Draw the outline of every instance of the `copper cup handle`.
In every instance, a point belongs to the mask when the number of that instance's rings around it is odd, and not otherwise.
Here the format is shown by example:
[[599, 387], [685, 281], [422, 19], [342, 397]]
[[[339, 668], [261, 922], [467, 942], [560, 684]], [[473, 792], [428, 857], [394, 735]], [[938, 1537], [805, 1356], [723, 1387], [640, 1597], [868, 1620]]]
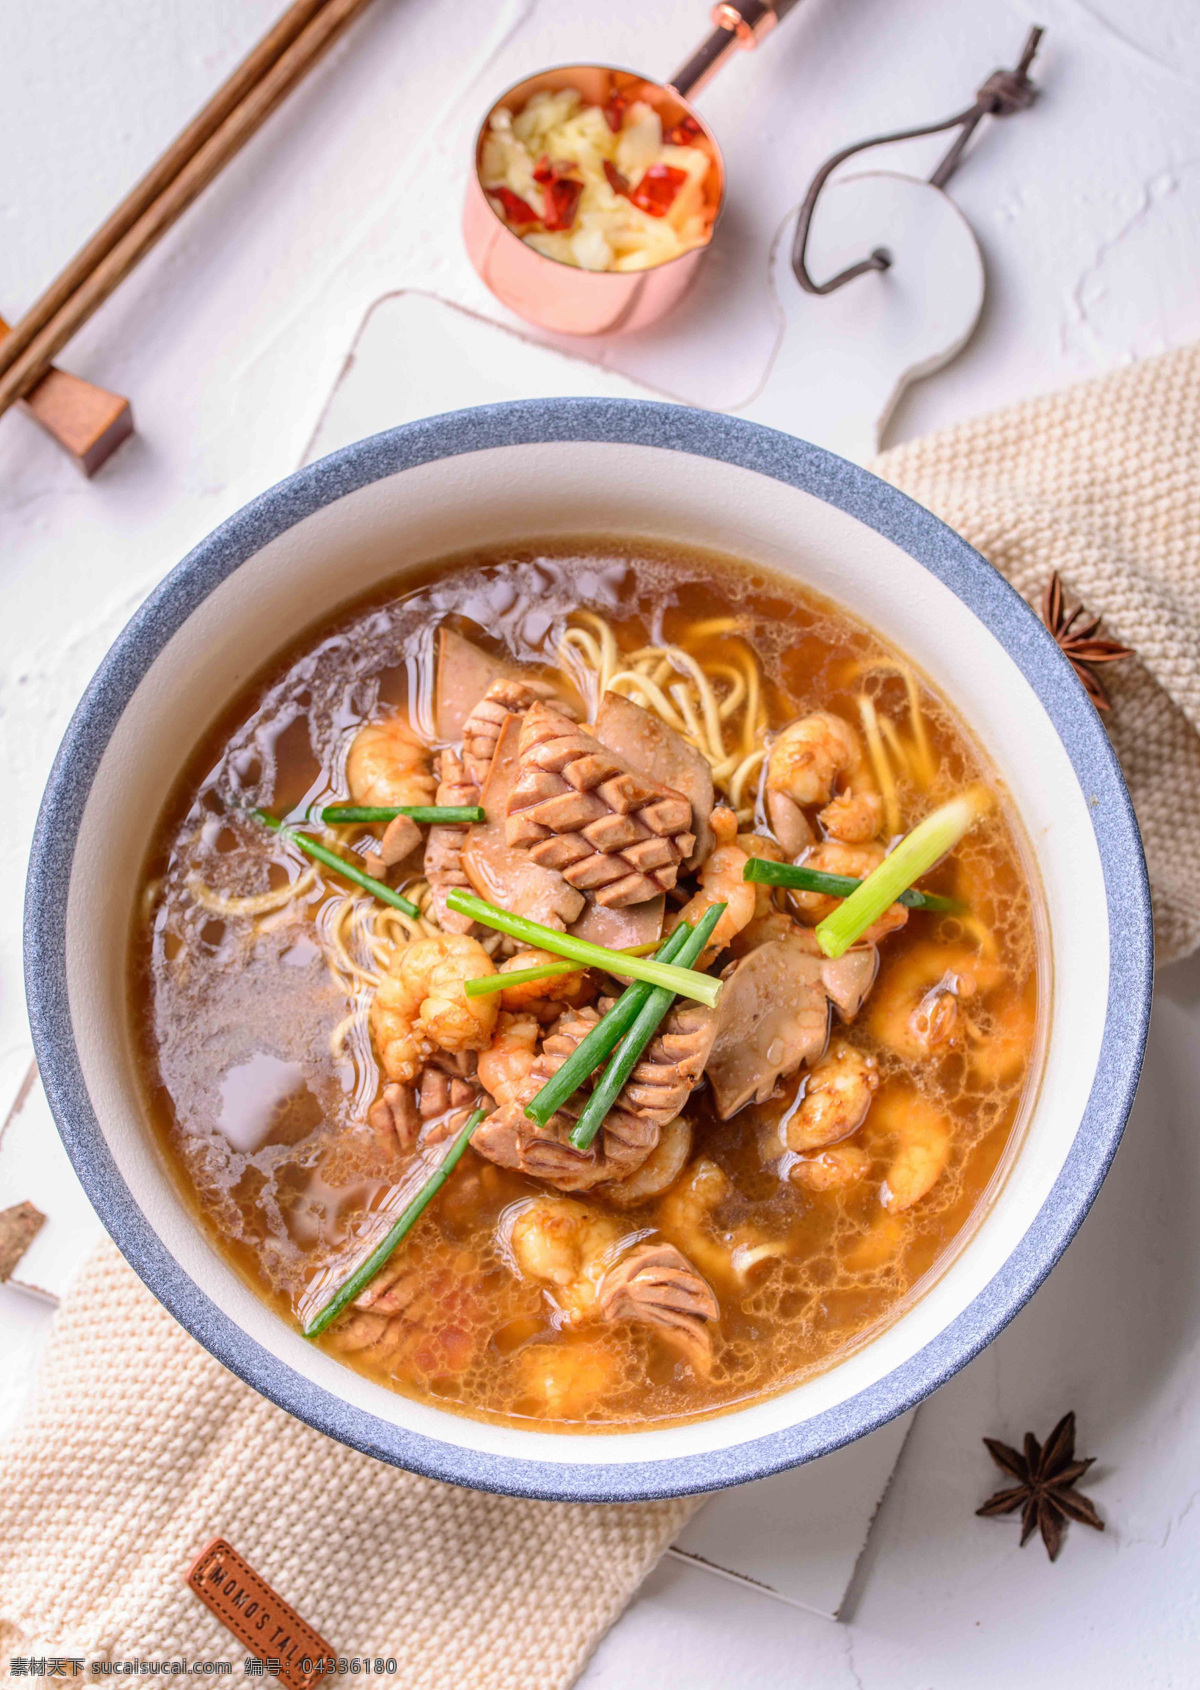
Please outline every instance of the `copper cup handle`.
[[735, 51], [753, 49], [800, 0], [774, 0], [770, 5], [764, 0], [739, 0], [739, 4], [721, 3], [714, 6], [711, 16], [713, 31], [667, 83], [682, 97], [691, 98], [701, 90]]

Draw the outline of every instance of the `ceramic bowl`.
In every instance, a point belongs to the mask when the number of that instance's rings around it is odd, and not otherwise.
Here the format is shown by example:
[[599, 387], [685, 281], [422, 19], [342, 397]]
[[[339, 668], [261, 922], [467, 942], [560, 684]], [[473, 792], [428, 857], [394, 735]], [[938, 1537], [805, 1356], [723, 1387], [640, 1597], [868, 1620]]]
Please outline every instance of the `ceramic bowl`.
[[[1151, 912], [1140, 843], [1128, 795], [1101, 722], [1057, 647], [1022, 600], [976, 552], [932, 515], [869, 473], [783, 434], [714, 413], [624, 401], [549, 399], [452, 413], [363, 440], [288, 478], [219, 527], [167, 576], [117, 640], [77, 709], [49, 781], [34, 843], [27, 897], [27, 985], [38, 1063], [67, 1150], [106, 1227], [148, 1287], [215, 1357], [266, 1396], [324, 1432], [392, 1464], [471, 1486], [549, 1499], [636, 1499], [695, 1492], [761, 1477], [836, 1449], [920, 1401], [986, 1345], [1032, 1294], [1069, 1242], [1102, 1182], [1131, 1105], [1144, 1044], [1151, 990]], [[544, 536], [600, 533], [659, 538], [727, 551], [796, 577], [885, 632], [953, 701], [1007, 783], [1032, 845], [1045, 897], [1050, 1018], [1040, 1084], [1002, 1182], [956, 1255], [884, 1330], [828, 1370], [775, 1397], [697, 1423], [621, 1434], [575, 1435], [483, 1424], [386, 1391], [310, 1345], [255, 1296], [207, 1241], [154, 1144], [140, 1105], [126, 1009], [125, 965], [136, 876], [112, 867], [142, 862], [163, 799], [206, 726], [274, 651], [402, 566], [468, 548]]]

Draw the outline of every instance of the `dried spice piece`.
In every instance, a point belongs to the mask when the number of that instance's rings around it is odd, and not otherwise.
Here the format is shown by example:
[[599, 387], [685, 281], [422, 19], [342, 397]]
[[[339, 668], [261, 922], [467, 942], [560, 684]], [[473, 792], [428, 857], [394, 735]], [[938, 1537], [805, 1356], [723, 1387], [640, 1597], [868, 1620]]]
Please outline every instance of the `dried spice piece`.
[[610, 94], [602, 109], [607, 125], [613, 133], [619, 133], [623, 125], [624, 117], [629, 105], [629, 101], [625, 95], [614, 89]]
[[669, 144], [681, 146], [691, 145], [695, 139], [703, 134], [702, 126], [697, 119], [689, 115], [685, 115], [680, 121], [667, 132], [665, 139]]
[[560, 165], [552, 163], [544, 154], [533, 171], [534, 180], [543, 188], [543, 225], [548, 232], [566, 231], [572, 226], [583, 189], [583, 183], [565, 172]]
[[688, 180], [688, 172], [673, 166], [662, 164], [651, 164], [645, 171], [630, 197], [632, 203], [648, 215], [661, 218], [666, 215], [680, 190]]
[[489, 197], [499, 202], [506, 222], [518, 227], [531, 226], [540, 222], [539, 216], [526, 201], [505, 185], [487, 189]]
[[535, 864], [558, 871], [569, 884], [606, 907], [621, 908], [647, 900], [675, 886], [680, 865], [695, 847], [691, 803], [684, 795], [641, 774], [554, 706], [540, 701], [525, 714], [519, 741], [519, 774], [507, 803], [507, 845], [525, 848]]
[[32, 1203], [24, 1201], [0, 1213], [0, 1283], [9, 1278], [35, 1236], [44, 1223], [45, 1217]]
[[617, 168], [612, 162], [606, 160], [603, 165], [604, 173], [609, 185], [616, 194], [629, 198], [631, 190], [629, 181]]
[[1066, 1520], [1074, 1520], [1102, 1531], [1105, 1526], [1091, 1502], [1074, 1488], [1096, 1458], [1075, 1459], [1075, 1415], [1070, 1411], [1055, 1427], [1042, 1447], [1032, 1433], [1025, 1434], [1023, 1453], [989, 1437], [982, 1440], [997, 1465], [1018, 1481], [1016, 1485], [993, 1494], [975, 1513], [990, 1518], [1022, 1510], [1022, 1547], [1036, 1529], [1040, 1531], [1050, 1560], [1054, 1562], [1060, 1552]]
[[1133, 654], [1131, 649], [1114, 640], [1098, 636], [1102, 618], [1098, 616], [1076, 627], [1079, 618], [1086, 614], [1081, 603], [1066, 613], [1062, 583], [1059, 573], [1054, 571], [1044, 591], [1041, 607], [1042, 620], [1068, 659], [1096, 707], [1104, 712], [1111, 708], [1110, 700], [1095, 670], [1096, 665], [1117, 661]]

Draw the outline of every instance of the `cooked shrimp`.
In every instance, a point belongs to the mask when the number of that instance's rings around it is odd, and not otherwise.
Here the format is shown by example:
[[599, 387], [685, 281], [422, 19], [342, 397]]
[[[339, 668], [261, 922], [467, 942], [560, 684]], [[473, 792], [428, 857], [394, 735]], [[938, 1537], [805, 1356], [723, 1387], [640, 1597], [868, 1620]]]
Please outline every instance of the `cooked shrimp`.
[[596, 1189], [598, 1193], [620, 1208], [632, 1208], [661, 1194], [672, 1185], [681, 1172], [691, 1152], [693, 1129], [689, 1120], [681, 1114], [662, 1128], [657, 1146], [635, 1172], [626, 1179], [603, 1184]]
[[701, 1157], [682, 1180], [671, 1187], [659, 1201], [657, 1215], [660, 1229], [707, 1277], [728, 1281], [734, 1274], [729, 1245], [717, 1239], [712, 1218], [713, 1212], [732, 1190], [731, 1183], [718, 1164]]
[[[866, 878], [883, 861], [886, 854], [884, 847], [879, 843], [848, 844], [828, 839], [803, 855], [803, 866], [857, 879]], [[794, 890], [789, 892], [789, 898], [801, 920], [810, 925], [816, 925], [835, 909], [841, 900], [827, 894]], [[908, 919], [908, 910], [903, 904], [893, 903], [864, 934], [860, 943], [876, 943], [887, 934], [904, 926]]]
[[999, 971], [968, 947], [926, 943], [915, 945], [888, 964], [876, 986], [869, 1007], [869, 1029], [876, 1039], [907, 1061], [918, 1062], [963, 1046], [972, 1028], [962, 1004], [997, 981]]
[[371, 806], [428, 805], [433, 803], [438, 783], [432, 774], [431, 754], [402, 715], [394, 715], [365, 725], [356, 735], [347, 756], [346, 775], [352, 801], [356, 804]]
[[768, 757], [766, 781], [767, 810], [782, 845], [788, 850], [789, 837], [797, 828], [796, 807], [822, 805], [818, 818], [828, 835], [851, 844], [875, 839], [882, 821], [882, 803], [871, 768], [856, 730], [842, 718], [829, 712], [816, 712], [793, 723], [776, 738]]
[[[571, 973], [553, 976], [504, 988], [499, 995], [503, 1011], [532, 1013], [539, 1021], [556, 1019], [564, 1007], [579, 1007], [595, 998], [595, 986], [584, 969]], [[548, 952], [533, 949], [520, 951], [501, 964], [500, 974], [532, 968], [561, 960]]]
[[[830, 840], [815, 846], [801, 858], [804, 867], [858, 879], [866, 878], [885, 859], [885, 848], [879, 843], [852, 845]], [[789, 890], [788, 897], [801, 919], [813, 926], [834, 909], [841, 900], [823, 893], [795, 890]]]
[[511, 1220], [507, 1238], [521, 1274], [545, 1283], [568, 1324], [575, 1324], [594, 1315], [599, 1284], [623, 1232], [620, 1222], [570, 1197], [545, 1195], [528, 1200]]
[[968, 1062], [973, 1078], [984, 1083], [1005, 1084], [1016, 1078], [1027, 1058], [1034, 1034], [1035, 1012], [1033, 1004], [1025, 996], [1004, 1003], [988, 1015], [984, 1027], [971, 1024]]
[[733, 844], [737, 837], [737, 817], [735, 811], [729, 806], [720, 802], [711, 810], [710, 823], [716, 846], [725, 846]]
[[515, 1099], [536, 1058], [539, 1024], [534, 1016], [500, 1011], [491, 1045], [479, 1055], [477, 1072], [480, 1083], [497, 1105], [504, 1106]]
[[907, 1210], [927, 1195], [944, 1173], [949, 1162], [953, 1139], [953, 1129], [949, 1118], [913, 1089], [896, 1087], [890, 1089], [874, 1106], [869, 1132], [872, 1140], [886, 1141], [890, 1149], [890, 1160], [879, 1198], [883, 1207], [893, 1213]]
[[840, 1144], [813, 1155], [800, 1158], [788, 1171], [792, 1182], [814, 1192], [821, 1193], [841, 1189], [864, 1178], [870, 1167], [870, 1157], [861, 1147], [851, 1144]]
[[720, 842], [700, 870], [698, 877], [699, 889], [679, 913], [678, 920], [695, 924], [712, 905], [722, 902], [726, 905], [700, 958], [694, 966], [703, 970], [755, 916], [758, 887], [743, 880], [743, 873], [749, 858], [733, 841], [736, 836], [736, 819], [733, 812], [722, 806], [712, 812], [713, 831]]
[[844, 1266], [853, 1273], [875, 1272], [897, 1256], [905, 1237], [905, 1223], [895, 1214], [880, 1214], [867, 1230], [843, 1254]]
[[813, 1067], [807, 1079], [803, 1100], [786, 1125], [786, 1140], [789, 1149], [797, 1152], [821, 1149], [850, 1136], [863, 1124], [880, 1083], [876, 1060], [843, 1041], [835, 1041]]
[[387, 1079], [408, 1082], [416, 1078], [432, 1045], [449, 1052], [485, 1050], [491, 1039], [500, 1009], [492, 994], [469, 999], [463, 990], [464, 980], [496, 972], [492, 960], [476, 940], [460, 935], [440, 934], [412, 942], [396, 951], [370, 1008], [370, 1027]]
[[552, 1419], [575, 1420], [583, 1418], [593, 1403], [613, 1384], [620, 1363], [612, 1352], [595, 1344], [580, 1341], [579, 1342], [531, 1345], [520, 1356], [520, 1367], [527, 1392], [539, 1405], [537, 1411]]
[[[784, 852], [777, 841], [755, 833], [744, 833], [737, 835], [736, 844], [748, 857], [780, 862], [784, 860]], [[755, 883], [755, 921], [769, 917], [775, 911], [774, 888], [766, 884]]]

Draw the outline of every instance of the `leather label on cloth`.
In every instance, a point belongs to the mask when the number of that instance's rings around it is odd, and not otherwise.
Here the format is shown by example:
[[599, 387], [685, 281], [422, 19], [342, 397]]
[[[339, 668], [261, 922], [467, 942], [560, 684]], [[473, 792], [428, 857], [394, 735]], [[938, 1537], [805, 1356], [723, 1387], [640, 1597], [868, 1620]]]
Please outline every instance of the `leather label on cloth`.
[[244, 1558], [225, 1540], [217, 1537], [201, 1553], [187, 1573], [187, 1585], [255, 1657], [268, 1666], [290, 1690], [310, 1690], [323, 1676], [326, 1661], [335, 1655], [330, 1645], [250, 1567]]

